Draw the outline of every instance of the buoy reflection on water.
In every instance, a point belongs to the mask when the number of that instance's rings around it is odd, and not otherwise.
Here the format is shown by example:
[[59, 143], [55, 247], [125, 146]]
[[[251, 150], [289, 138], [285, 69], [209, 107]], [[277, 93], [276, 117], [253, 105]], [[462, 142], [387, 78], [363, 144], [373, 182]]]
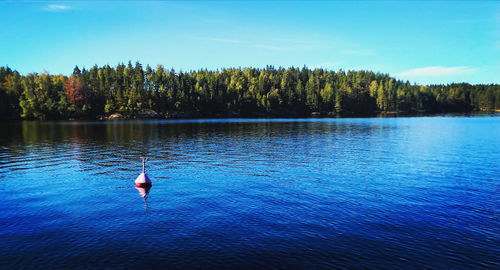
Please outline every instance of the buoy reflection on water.
[[137, 186], [135, 187], [137, 191], [138, 191], [140, 196], [144, 198], [145, 200], [147, 199], [147, 195], [148, 195], [151, 188], [151, 186], [147, 187], [141, 187]]

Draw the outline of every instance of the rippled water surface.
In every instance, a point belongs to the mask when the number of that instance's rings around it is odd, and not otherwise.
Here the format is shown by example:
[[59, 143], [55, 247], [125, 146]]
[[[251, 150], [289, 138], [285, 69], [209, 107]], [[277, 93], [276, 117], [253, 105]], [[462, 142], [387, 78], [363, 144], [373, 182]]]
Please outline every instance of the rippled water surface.
[[[0, 124], [0, 268], [66, 269], [89, 268], [129, 269], [174, 268], [252, 268], [314, 269], [323, 268], [435, 268], [448, 269], [499, 268], [500, 246], [500, 117], [477, 117], [368, 118], [350, 119], [201, 120], [179, 121], [81, 122], [25, 122]], [[147, 171], [154, 184], [144, 200], [145, 190], [136, 189], [132, 182], [141, 170], [140, 158], [143, 154], [148, 156]]]

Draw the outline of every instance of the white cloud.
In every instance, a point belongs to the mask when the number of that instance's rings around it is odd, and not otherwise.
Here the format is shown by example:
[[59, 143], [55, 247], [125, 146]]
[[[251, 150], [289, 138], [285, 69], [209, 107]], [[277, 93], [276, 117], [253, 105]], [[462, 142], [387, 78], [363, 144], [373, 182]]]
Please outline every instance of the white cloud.
[[242, 43], [242, 41], [238, 40], [231, 39], [219, 38], [213, 37], [209, 37], [204, 39], [211, 41], [215, 41], [227, 43]]
[[407, 77], [435, 77], [446, 76], [459, 75], [463, 74], [472, 73], [476, 71], [475, 69], [465, 66], [448, 67], [436, 66], [432, 66], [428, 67], [417, 68], [401, 72], [396, 74], [396, 76]]
[[270, 45], [260, 44], [256, 44], [252, 47], [258, 48], [270, 50], [277, 51], [284, 51], [289, 50], [292, 48], [276, 46]]
[[62, 11], [70, 10], [71, 8], [71, 6], [56, 4], [50, 4], [46, 6], [43, 9], [47, 11], [57, 12]]
[[269, 41], [269, 43], [258, 43], [248, 40], [243, 40], [226, 38], [212, 37], [201, 38], [204, 40], [218, 42], [234, 44], [238, 44], [241, 46], [245, 46], [247, 47], [261, 49], [275, 51], [284, 51], [295, 50], [306, 49], [306, 42], [298, 41], [293, 41], [282, 39], [274, 39]]
[[375, 55], [375, 52], [371, 50], [357, 50], [347, 49], [345, 50], [341, 50], [340, 53], [346, 55], [357, 55], [368, 56]]
[[334, 62], [324, 62], [326, 63], [322, 63], [310, 66], [310, 68], [315, 69], [321, 69], [319, 68], [328, 69], [332, 69], [339, 65], [338, 63]]

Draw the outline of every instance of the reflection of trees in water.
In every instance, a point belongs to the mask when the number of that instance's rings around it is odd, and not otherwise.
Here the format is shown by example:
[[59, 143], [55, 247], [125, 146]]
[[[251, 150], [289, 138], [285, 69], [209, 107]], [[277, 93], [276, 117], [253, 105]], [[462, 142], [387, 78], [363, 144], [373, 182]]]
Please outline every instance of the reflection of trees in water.
[[23, 122], [4, 124], [5, 133], [1, 140], [12, 139], [11, 143], [19, 142], [19, 136], [22, 135], [22, 142], [27, 144], [45, 141], [52, 142], [62, 142], [70, 140], [89, 140], [97, 142], [124, 144], [131, 142], [147, 143], [153, 140], [170, 139], [186, 139], [202, 137], [225, 136], [236, 140], [248, 137], [280, 137], [293, 135], [312, 134], [319, 132], [357, 132], [368, 129], [375, 129], [382, 128], [378, 125], [368, 125], [364, 123], [334, 122], [317, 122], [313, 121], [301, 122], [175, 122], [154, 122], [141, 121], [113, 122], [49, 122], [23, 121]]
[[[138, 157], [145, 155], [152, 157], [152, 163], [187, 158], [195, 158], [199, 155], [214, 155], [208, 158], [222, 157], [228, 160], [244, 160], [246, 155], [258, 153], [270, 161], [283, 157], [280, 153], [284, 145], [290, 145], [305, 152], [315, 148], [303, 146], [325, 143], [341, 145], [346, 139], [361, 138], [368, 138], [372, 132], [381, 132], [390, 127], [374, 123], [341, 119], [324, 120], [302, 121], [287, 120], [271, 121], [249, 121], [235, 122], [238, 120], [220, 121], [135, 121], [99, 122], [49, 122], [27, 121], [3, 124], [5, 132], [0, 135], [0, 142], [12, 148], [16, 146], [22, 149], [28, 146], [33, 150], [41, 149], [55, 156], [62, 155], [69, 155], [83, 166], [101, 166], [105, 168], [121, 168], [128, 171], [135, 171], [139, 165]], [[116, 165], [122, 162], [123, 166]]]

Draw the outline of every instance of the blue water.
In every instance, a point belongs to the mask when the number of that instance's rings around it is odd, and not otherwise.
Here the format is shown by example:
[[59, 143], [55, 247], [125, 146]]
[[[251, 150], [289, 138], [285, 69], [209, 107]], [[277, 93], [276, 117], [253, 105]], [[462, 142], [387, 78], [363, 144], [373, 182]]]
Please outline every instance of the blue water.
[[[79, 122], [25, 122], [0, 124], [0, 269], [150, 269], [210, 269], [233, 268], [266, 269], [374, 268], [383, 269], [471, 269], [500, 268], [500, 116], [454, 117], [254, 120], [249, 119], [170, 121]], [[142, 170], [139, 156], [149, 156], [146, 171], [154, 183], [148, 194], [135, 188], [133, 181]]]

